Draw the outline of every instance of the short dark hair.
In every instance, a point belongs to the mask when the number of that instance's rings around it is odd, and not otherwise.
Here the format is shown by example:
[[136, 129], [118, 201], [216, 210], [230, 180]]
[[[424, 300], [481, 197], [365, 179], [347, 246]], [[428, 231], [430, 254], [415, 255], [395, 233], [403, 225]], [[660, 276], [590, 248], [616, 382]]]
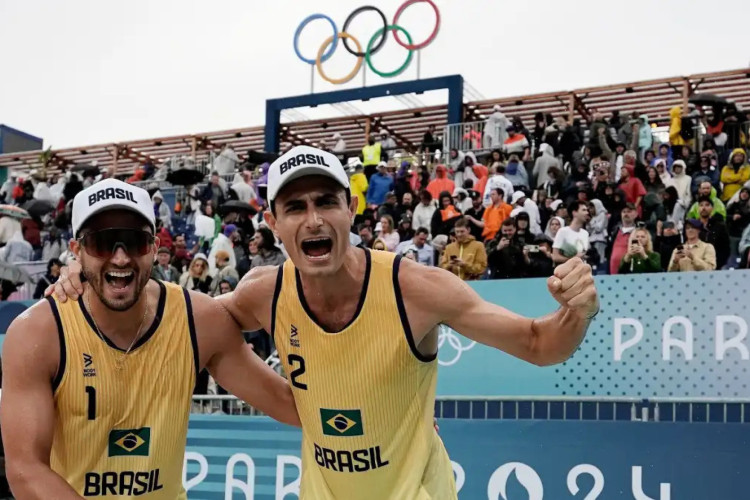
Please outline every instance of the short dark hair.
[[454, 224], [454, 227], [468, 228], [468, 221], [463, 217], [459, 217]]
[[496, 168], [496, 173], [500, 174], [504, 174], [506, 171], [506, 167], [503, 165], [498, 165]]
[[420, 198], [423, 198], [427, 200], [428, 201], [432, 201], [433, 198], [431, 193], [427, 190], [426, 189], [422, 189], [419, 194]]
[[258, 245], [258, 249], [269, 250], [273, 250], [275, 247], [275, 237], [272, 231], [268, 227], [262, 226], [258, 228], [257, 232], [261, 237], [263, 241], [262, 244]]
[[508, 217], [502, 222], [502, 226], [505, 227], [515, 227], [516, 223], [515, 218], [513, 217]]
[[430, 232], [426, 227], [420, 227], [416, 230], [416, 234], [424, 234], [429, 235], [429, 231]]
[[698, 204], [705, 202], [708, 203], [712, 206], [714, 206], [714, 203], [710, 196], [700, 196], [698, 199]]
[[57, 258], [53, 258], [48, 261], [47, 266], [47, 273], [51, 272], [52, 267], [56, 265], [61, 268], [64, 266], [62, 262]]
[[368, 230], [372, 231], [372, 227], [369, 225], [364, 223], [360, 223], [357, 227], [357, 233], [361, 232], [361, 230], [366, 229], [370, 229]]
[[505, 197], [505, 193], [503, 189], [499, 187], [496, 187], [492, 189], [501, 197]]
[[634, 203], [628, 202], [623, 206], [622, 210], [627, 209], [631, 210], [636, 211], [637, 209]]
[[575, 200], [568, 205], [567, 210], [568, 208], [568, 213], [571, 214], [579, 210], [581, 206], [584, 206], [588, 208], [588, 202], [583, 201], [579, 200]]

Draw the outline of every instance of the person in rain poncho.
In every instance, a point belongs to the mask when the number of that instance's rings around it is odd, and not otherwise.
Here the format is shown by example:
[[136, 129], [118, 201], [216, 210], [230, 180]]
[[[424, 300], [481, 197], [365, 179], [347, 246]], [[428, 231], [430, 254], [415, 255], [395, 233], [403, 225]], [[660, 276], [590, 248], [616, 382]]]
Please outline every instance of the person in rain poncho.
[[510, 125], [510, 123], [506, 116], [502, 113], [499, 105], [495, 105], [493, 108], [493, 112], [487, 119], [485, 123], [485, 127], [483, 139], [483, 145], [485, 149], [490, 149], [501, 148], [507, 138], [507, 129]]
[[535, 185], [537, 186], [541, 186], [549, 180], [548, 171], [550, 167], [555, 167], [561, 170], [561, 167], [559, 159], [555, 157], [554, 150], [549, 144], [543, 143], [540, 146], [541, 155], [536, 159], [531, 176], [536, 180]]
[[155, 216], [162, 221], [163, 226], [169, 230], [171, 230], [171, 211], [167, 204], [164, 201], [163, 197], [162, 192], [157, 190], [152, 196], [152, 200], [154, 204], [154, 208]]

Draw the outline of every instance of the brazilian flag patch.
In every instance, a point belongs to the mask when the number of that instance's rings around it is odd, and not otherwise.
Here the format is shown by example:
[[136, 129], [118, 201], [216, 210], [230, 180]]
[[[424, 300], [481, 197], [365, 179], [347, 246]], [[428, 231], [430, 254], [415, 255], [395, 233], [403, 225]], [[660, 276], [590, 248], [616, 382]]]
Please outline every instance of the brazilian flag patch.
[[323, 431], [324, 435], [337, 436], [359, 436], [363, 435], [363, 427], [361, 413], [360, 409], [350, 410], [327, 409], [321, 408], [320, 411]]
[[150, 445], [150, 427], [146, 427], [138, 429], [114, 430], [110, 431], [108, 443], [108, 457], [119, 456], [148, 456]]

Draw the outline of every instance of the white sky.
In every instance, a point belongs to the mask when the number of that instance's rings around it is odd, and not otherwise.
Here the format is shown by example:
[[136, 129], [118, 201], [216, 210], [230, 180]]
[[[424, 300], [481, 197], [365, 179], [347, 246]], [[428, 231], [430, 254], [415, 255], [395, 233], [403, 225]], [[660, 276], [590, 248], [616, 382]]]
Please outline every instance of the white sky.
[[[307, 15], [318, 12], [330, 15], [341, 29], [348, 12], [361, 5], [376, 4], [390, 21], [402, 0], [379, 0], [372, 2], [265, 0], [136, 0], [120, 1], [90, 0], [0, 0], [0, 43], [2, 58], [0, 78], [0, 122], [44, 138], [46, 146], [57, 148], [262, 125], [266, 99], [309, 93], [310, 67], [296, 58], [291, 44], [296, 27]], [[581, 1], [529, 0], [436, 0], [442, 15], [441, 30], [436, 40], [422, 52], [421, 77], [459, 73], [486, 98], [534, 93], [746, 67], [750, 59], [747, 30], [732, 27], [734, 17], [750, 11], [745, 0], [715, 0], [708, 3], [676, 0]], [[429, 6], [423, 3], [409, 8], [399, 21], [418, 41], [431, 31], [435, 19]], [[303, 33], [300, 46], [305, 57], [312, 57], [331, 30], [324, 21], [315, 21]], [[384, 69], [394, 69], [406, 54], [391, 38], [373, 59]], [[364, 13], [349, 28], [364, 46], [380, 23], [375, 13]], [[355, 61], [341, 46], [324, 68], [333, 76], [344, 75]], [[403, 107], [389, 98], [385, 102], [353, 103], [364, 111]], [[338, 115], [333, 109], [299, 110], [311, 118]], [[315, 91], [346, 88], [316, 80]], [[392, 81], [416, 78], [415, 60], [410, 69]], [[436, 104], [444, 96], [419, 96], [427, 104]], [[384, 81], [367, 72], [368, 85]], [[359, 76], [348, 87], [362, 85]]]

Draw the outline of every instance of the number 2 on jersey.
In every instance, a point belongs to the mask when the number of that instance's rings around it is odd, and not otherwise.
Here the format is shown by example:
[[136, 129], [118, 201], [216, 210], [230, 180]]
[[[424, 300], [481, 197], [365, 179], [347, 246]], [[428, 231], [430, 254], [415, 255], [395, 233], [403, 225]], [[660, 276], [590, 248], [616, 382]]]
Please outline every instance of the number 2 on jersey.
[[96, 416], [96, 389], [92, 386], [86, 386], [85, 388], [88, 398], [88, 420], [95, 420]]
[[[307, 384], [304, 383], [297, 380], [299, 376], [305, 373], [305, 361], [303, 357], [299, 355], [295, 354], [288, 354], [288, 363], [296, 368], [290, 372], [290, 379], [293, 386], [303, 390], [307, 390]], [[297, 363], [299, 363], [299, 367], [295, 367]]]

